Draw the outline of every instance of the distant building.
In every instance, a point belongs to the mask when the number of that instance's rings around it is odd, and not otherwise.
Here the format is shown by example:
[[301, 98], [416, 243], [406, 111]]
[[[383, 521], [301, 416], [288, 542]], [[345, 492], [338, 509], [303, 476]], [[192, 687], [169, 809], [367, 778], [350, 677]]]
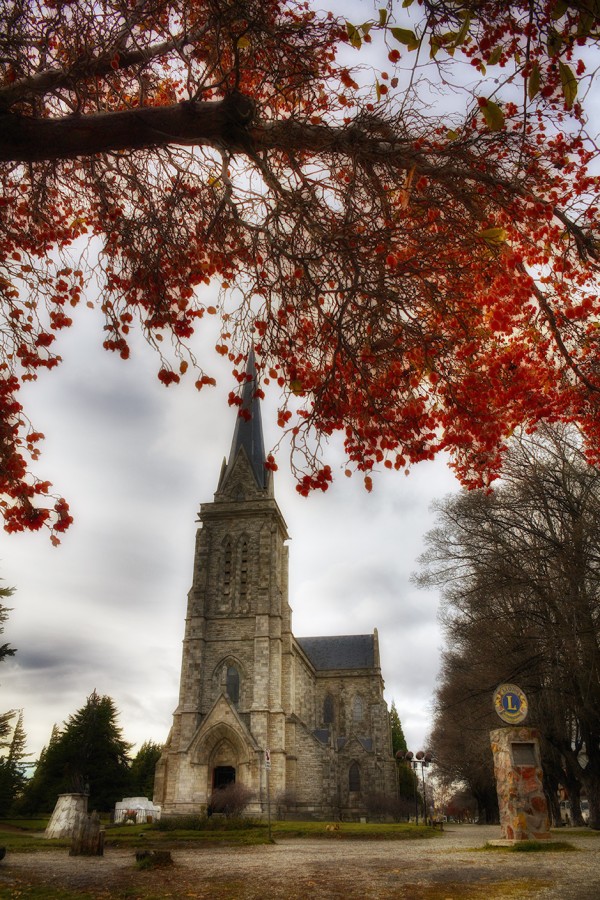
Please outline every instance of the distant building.
[[238, 416], [228, 462], [224, 461], [213, 503], [202, 504], [184, 638], [179, 702], [173, 716], [173, 725], [157, 767], [154, 800], [167, 815], [206, 811], [213, 790], [236, 780], [254, 793], [247, 813], [259, 815], [266, 811], [265, 749], [270, 751], [269, 787], [272, 809], [284, 807], [291, 815], [327, 818], [364, 816], [366, 799], [371, 793], [395, 793], [396, 777], [387, 707], [384, 700], [377, 631], [372, 634], [297, 638], [292, 633], [288, 588], [288, 554], [286, 525], [274, 497], [272, 474], [265, 467], [265, 456], [254, 363], [251, 357], [243, 397], [242, 415]]

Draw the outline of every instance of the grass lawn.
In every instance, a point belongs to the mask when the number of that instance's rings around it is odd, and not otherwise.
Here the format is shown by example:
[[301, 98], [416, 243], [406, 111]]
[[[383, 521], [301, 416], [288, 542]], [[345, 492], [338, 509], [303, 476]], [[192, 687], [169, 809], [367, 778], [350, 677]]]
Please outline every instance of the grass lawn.
[[[199, 820], [198, 827], [188, 827], [161, 829], [157, 824], [143, 825], [114, 825], [107, 821], [105, 825], [105, 846], [120, 847], [163, 847], [184, 842], [193, 843], [240, 845], [252, 845], [269, 843], [268, 823], [242, 819], [238, 820], [216, 819], [207, 821]], [[385, 840], [406, 840], [427, 838], [439, 835], [439, 831], [424, 825], [365, 823], [339, 823], [335, 830], [328, 830], [326, 822], [273, 821], [271, 827], [272, 839], [288, 837], [317, 837], [326, 840], [362, 839]], [[58, 847], [70, 846], [70, 839], [45, 839], [44, 832], [48, 818], [0, 820], [0, 845], [14, 852], [42, 851]]]

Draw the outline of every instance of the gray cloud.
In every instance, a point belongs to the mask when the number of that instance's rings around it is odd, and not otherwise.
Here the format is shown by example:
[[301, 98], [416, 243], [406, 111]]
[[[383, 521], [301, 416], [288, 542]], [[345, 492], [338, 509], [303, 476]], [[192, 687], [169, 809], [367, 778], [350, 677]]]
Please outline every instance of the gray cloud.
[[[144, 346], [136, 344], [136, 361], [126, 364], [97, 350], [97, 334], [89, 323], [68, 341], [63, 367], [27, 391], [34, 426], [48, 434], [39, 468], [71, 502], [76, 522], [60, 548], [52, 549], [45, 534], [0, 536], [0, 577], [17, 588], [4, 637], [19, 649], [16, 657], [0, 668], [0, 709], [23, 708], [30, 749], [36, 754], [47, 741], [53, 723], [60, 723], [82, 705], [92, 689], [112, 696], [121, 712], [121, 724], [127, 741], [165, 740], [176, 704], [187, 592], [191, 583], [198, 504], [212, 500], [223, 456], [228, 454], [235, 415], [226, 405], [230, 382], [227, 363], [217, 360], [220, 389], [199, 395], [190, 385], [167, 390], [154, 379], [158, 361]], [[437, 598], [409, 583], [427, 529], [431, 527], [430, 502], [453, 488], [454, 481], [442, 462], [419, 465], [410, 477], [382, 472], [369, 496], [359, 480], [340, 477], [326, 494], [301, 499], [286, 468], [285, 449], [276, 478], [276, 495], [290, 532], [290, 600], [297, 635], [379, 632], [386, 697], [395, 699], [409, 743], [414, 747], [425, 740], [441, 640], [436, 620]], [[272, 446], [280, 436], [274, 422], [277, 397], [267, 397], [263, 416], [266, 444]], [[341, 447], [333, 439], [330, 450], [341, 466]]]

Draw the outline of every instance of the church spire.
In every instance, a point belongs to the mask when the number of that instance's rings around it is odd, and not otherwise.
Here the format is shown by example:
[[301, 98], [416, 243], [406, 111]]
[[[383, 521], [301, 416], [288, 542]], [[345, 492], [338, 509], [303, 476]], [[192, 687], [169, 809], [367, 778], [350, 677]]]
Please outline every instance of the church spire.
[[242, 402], [236, 422], [233, 438], [226, 471], [232, 470], [242, 446], [248, 459], [258, 486], [264, 490], [267, 480], [267, 471], [265, 467], [265, 454], [260, 406], [260, 402], [256, 394], [258, 383], [253, 347], [251, 348], [248, 358], [246, 373], [247, 378], [242, 391]]

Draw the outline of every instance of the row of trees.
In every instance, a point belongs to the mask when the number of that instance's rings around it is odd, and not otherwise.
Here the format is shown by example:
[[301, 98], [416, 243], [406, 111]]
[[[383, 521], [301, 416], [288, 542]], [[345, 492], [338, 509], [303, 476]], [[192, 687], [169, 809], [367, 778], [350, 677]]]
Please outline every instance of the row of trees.
[[[100, 811], [110, 810], [122, 796], [152, 796], [155, 766], [161, 751], [160, 745], [150, 741], [145, 742], [132, 760], [129, 755], [131, 747], [124, 739], [117, 721], [118, 712], [112, 699], [93, 691], [82, 708], [70, 716], [61, 729], [54, 725], [48, 745], [42, 750], [32, 778], [27, 777], [29, 755], [26, 751], [26, 737], [22, 711], [10, 710], [0, 715], [0, 817], [16, 812], [30, 814], [52, 812], [59, 793], [88, 790], [90, 807]], [[7, 643], [0, 645], [0, 662], [17, 651]], [[4, 626], [10, 610], [0, 603], [0, 635], [4, 634]], [[13, 589], [0, 587], [0, 601], [12, 596]]]
[[[9, 741], [11, 711], [0, 718], [6, 754], [0, 758], [0, 817], [14, 811], [28, 815], [52, 811], [59, 793], [75, 791], [89, 793], [89, 807], [101, 811], [108, 811], [124, 796], [152, 796], [156, 763], [161, 752], [161, 746], [151, 741], [145, 742], [132, 760], [129, 755], [131, 747], [124, 739], [117, 721], [118, 713], [113, 699], [93, 691], [81, 709], [71, 715], [62, 728], [54, 727], [48, 744], [42, 751], [31, 779], [26, 779], [26, 738], [21, 711]], [[406, 804], [413, 801], [416, 794], [416, 779], [411, 769], [401, 765], [399, 798]], [[394, 753], [406, 750], [406, 743], [396, 707], [393, 701], [390, 718]], [[225, 802], [225, 795], [219, 795], [215, 801], [217, 809], [219, 802]], [[8, 615], [5, 609], [0, 615], [0, 622]], [[2, 647], [3, 652], [15, 652]]]
[[[11, 806], [12, 802], [22, 791], [26, 782], [26, 754], [25, 749], [26, 739], [23, 723], [23, 713], [15, 710], [10, 710], [0, 715], [0, 814]], [[8, 617], [10, 610], [0, 602], [0, 636], [4, 633], [4, 625]], [[7, 643], [3, 643], [0, 647], [0, 662], [17, 652]], [[0, 586], [0, 601], [8, 599], [13, 594], [13, 589]]]
[[0, 817], [12, 812], [29, 815], [52, 812], [59, 793], [74, 792], [89, 792], [89, 808], [101, 811], [110, 811], [116, 802], [126, 796], [153, 796], [154, 768], [161, 751], [160, 745], [150, 741], [143, 743], [133, 760], [129, 754], [131, 747], [123, 738], [121, 730], [117, 723], [118, 713], [113, 700], [94, 691], [88, 698], [84, 706], [72, 715], [61, 728], [54, 726], [48, 745], [42, 750], [33, 775], [28, 781], [25, 776], [26, 740], [21, 713], [17, 721], [7, 755], [0, 759]]
[[443, 599], [443, 620], [448, 647], [444, 654], [432, 738], [439, 771], [449, 781], [468, 785], [483, 813], [493, 820], [498, 813], [488, 732], [500, 724], [492, 708], [492, 695], [499, 682], [516, 682], [527, 692], [531, 708], [529, 722], [540, 728], [546, 790], [556, 821], [560, 821], [557, 799], [559, 786], [566, 788], [575, 812], [582, 789], [589, 799], [591, 827], [600, 828], [600, 470], [588, 464], [578, 433], [574, 429], [553, 427], [536, 436], [526, 435], [512, 441], [501, 486], [491, 494], [481, 491], [460, 494], [437, 504], [438, 525], [428, 536], [428, 551], [424, 554], [421, 584], [440, 587]]

